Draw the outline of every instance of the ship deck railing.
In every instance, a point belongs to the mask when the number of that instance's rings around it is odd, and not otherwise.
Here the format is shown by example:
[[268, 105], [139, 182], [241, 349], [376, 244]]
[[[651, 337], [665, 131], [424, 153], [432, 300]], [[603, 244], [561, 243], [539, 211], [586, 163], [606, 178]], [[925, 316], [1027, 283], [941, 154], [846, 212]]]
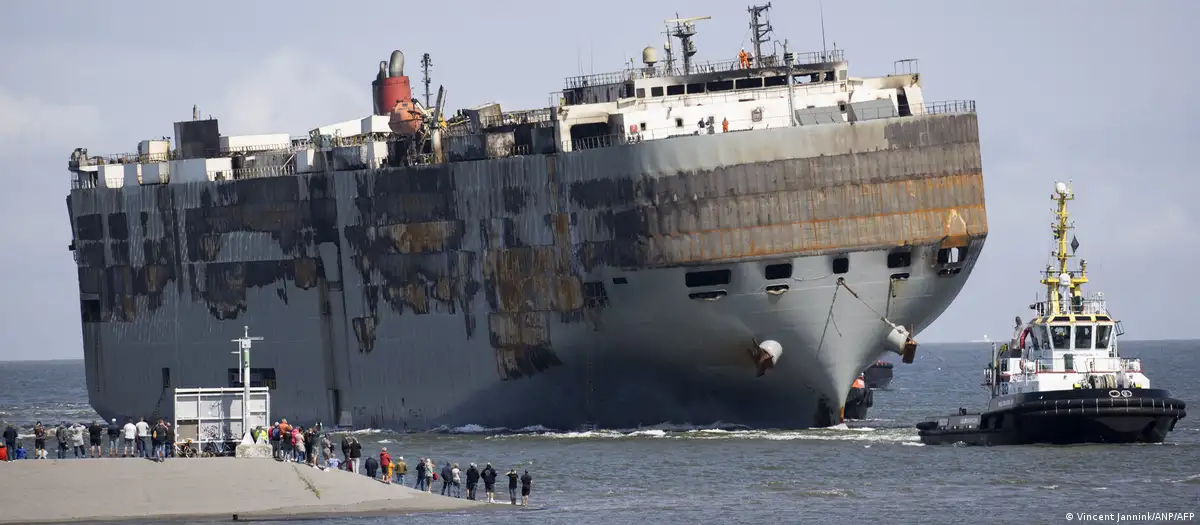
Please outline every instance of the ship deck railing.
[[[1049, 359], [1023, 360], [1022, 369], [1028, 373], [1035, 370], [1039, 373], [1065, 372], [1070, 373], [1098, 373], [1141, 372], [1140, 359], [1119, 357], [1104, 357], [1098, 358], [1076, 355], [1071, 360], [1070, 367], [1068, 367], [1067, 359], [1063, 357]], [[1011, 373], [1017, 373], [1017, 370], [1007, 370]]]
[[[663, 62], [652, 67], [628, 67], [619, 71], [573, 76], [565, 79], [565, 89], [573, 89], [585, 87], [618, 84], [644, 78], [654, 78], [698, 74], [729, 72], [742, 69], [740, 59], [733, 59], [693, 63], [686, 72], [681, 58], [675, 58], [673, 66], [669, 67]], [[793, 67], [802, 69], [806, 66], [844, 61], [844, 51], [839, 49], [834, 50], [793, 53]], [[782, 54], [763, 54], [760, 63], [751, 62], [750, 71], [760, 68], [781, 67], [785, 66]]]
[[[700, 126], [698, 122], [684, 122], [682, 127], [668, 126], [630, 132], [625, 131], [610, 134], [562, 141], [562, 151], [576, 151], [617, 146], [655, 140], [660, 140], [680, 137], [723, 133], [721, 120], [714, 120], [711, 125]], [[855, 122], [915, 116], [946, 114], [975, 113], [975, 102], [968, 100], [955, 100], [909, 105], [912, 115], [904, 116], [897, 116], [895, 108], [867, 109], [856, 109]], [[776, 115], [758, 120], [748, 119], [731, 120], [729, 133], [745, 131], [791, 127], [792, 123], [788, 115]], [[835, 122], [820, 125], [838, 125]]]
[[[1065, 297], [1060, 301], [1059, 310], [1060, 315], [1080, 314], [1085, 315], [1108, 315], [1107, 300], [1098, 298], [1086, 298], [1078, 303], [1074, 303], [1069, 297]], [[1034, 303], [1033, 309], [1043, 316], [1048, 315], [1052, 311], [1050, 302], [1045, 300]]]

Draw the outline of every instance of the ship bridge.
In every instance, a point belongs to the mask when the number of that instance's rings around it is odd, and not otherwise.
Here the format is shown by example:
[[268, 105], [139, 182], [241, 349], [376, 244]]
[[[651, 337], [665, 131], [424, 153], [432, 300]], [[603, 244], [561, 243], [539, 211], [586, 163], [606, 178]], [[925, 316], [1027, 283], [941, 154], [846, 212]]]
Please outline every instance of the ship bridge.
[[790, 74], [794, 82], [803, 83], [846, 81], [848, 66], [842, 50], [834, 50], [794, 54], [790, 53], [765, 55], [755, 61], [744, 63], [739, 59], [709, 62], [685, 67], [657, 63], [650, 47], [642, 53], [645, 67], [625, 69], [621, 71], [568, 77], [559, 102], [564, 106], [610, 102], [633, 98], [640, 99], [685, 95], [700, 95], [708, 93], [725, 93], [763, 88], [788, 86]]

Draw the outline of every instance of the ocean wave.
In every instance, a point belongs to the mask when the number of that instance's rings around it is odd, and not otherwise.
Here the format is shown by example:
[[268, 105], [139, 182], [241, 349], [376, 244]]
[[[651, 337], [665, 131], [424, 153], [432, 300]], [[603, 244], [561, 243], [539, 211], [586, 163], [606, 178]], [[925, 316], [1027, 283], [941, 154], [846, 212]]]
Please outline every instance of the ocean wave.
[[520, 439], [527, 438], [550, 439], [668, 439], [691, 440], [733, 440], [738, 439], [780, 441], [802, 440], [888, 442], [907, 443], [917, 441], [918, 437], [906, 429], [878, 429], [867, 427], [838, 427], [793, 431], [765, 430], [747, 430], [699, 429], [677, 432], [655, 429], [600, 430], [565, 432], [540, 432], [524, 434], [494, 434], [487, 439]]

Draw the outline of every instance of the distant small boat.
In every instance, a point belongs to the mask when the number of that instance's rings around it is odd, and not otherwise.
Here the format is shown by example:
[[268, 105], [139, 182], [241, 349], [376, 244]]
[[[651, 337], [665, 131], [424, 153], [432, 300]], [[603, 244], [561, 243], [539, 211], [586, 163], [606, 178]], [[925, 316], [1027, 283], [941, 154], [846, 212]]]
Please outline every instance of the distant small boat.
[[972, 343], [989, 343], [993, 342], [993, 341], [989, 339], [989, 337], [985, 334], [981, 340], [972, 340], [967, 342]]

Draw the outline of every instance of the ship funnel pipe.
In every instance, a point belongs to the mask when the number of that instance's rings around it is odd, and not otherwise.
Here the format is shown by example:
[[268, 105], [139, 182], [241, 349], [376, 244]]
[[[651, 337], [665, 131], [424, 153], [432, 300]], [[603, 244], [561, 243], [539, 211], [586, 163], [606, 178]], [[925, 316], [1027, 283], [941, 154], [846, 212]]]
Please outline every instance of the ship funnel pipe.
[[389, 73], [388, 68], [388, 61], [380, 61], [379, 71], [377, 75], [377, 80], [382, 80], [388, 77]]
[[404, 54], [399, 50], [394, 50], [390, 57], [390, 64], [388, 72], [388, 77], [397, 77], [404, 76]]

